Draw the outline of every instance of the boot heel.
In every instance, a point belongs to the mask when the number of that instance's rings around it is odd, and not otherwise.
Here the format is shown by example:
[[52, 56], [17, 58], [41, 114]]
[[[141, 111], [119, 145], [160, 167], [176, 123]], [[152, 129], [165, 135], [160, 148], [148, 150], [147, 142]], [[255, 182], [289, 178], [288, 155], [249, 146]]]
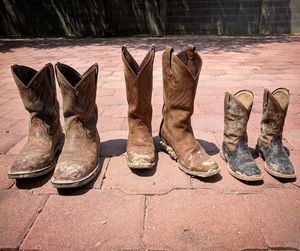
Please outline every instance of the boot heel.
[[172, 159], [177, 160], [177, 156], [173, 148], [166, 143], [162, 138], [160, 142], [160, 143], [164, 151], [169, 154]]

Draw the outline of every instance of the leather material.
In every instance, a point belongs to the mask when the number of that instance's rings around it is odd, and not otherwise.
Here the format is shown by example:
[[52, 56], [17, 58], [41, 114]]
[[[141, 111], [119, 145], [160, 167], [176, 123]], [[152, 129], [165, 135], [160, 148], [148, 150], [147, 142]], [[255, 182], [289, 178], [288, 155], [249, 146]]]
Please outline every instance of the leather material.
[[[278, 88], [271, 93], [268, 89], [264, 89], [263, 110], [260, 134], [256, 147], [257, 150], [265, 161], [266, 166], [266, 170], [273, 175], [278, 177], [287, 178], [291, 178], [295, 177], [295, 170], [283, 146], [282, 141], [282, 135], [289, 102], [289, 91], [284, 88]], [[276, 99], [277, 94], [282, 94], [282, 100]], [[279, 103], [282, 102], [283, 106]]]
[[[224, 105], [224, 135], [222, 147], [222, 151], [221, 156], [226, 160], [231, 171], [229, 172], [237, 178], [244, 180], [257, 180], [262, 178], [260, 170], [254, 160], [250, 152], [248, 145], [247, 129], [247, 125], [250, 115], [253, 103], [253, 92], [246, 90], [242, 90], [233, 95], [229, 92], [225, 92]], [[247, 106], [239, 97], [242, 95], [248, 96], [249, 103]]]
[[209, 156], [195, 138], [193, 132], [191, 124], [191, 118], [194, 108], [194, 101], [197, 88], [198, 80], [202, 65], [202, 60], [199, 54], [195, 51], [195, 47], [192, 45], [188, 45], [186, 49], [180, 52], [176, 56], [173, 52], [173, 48], [167, 47], [162, 56], [163, 72], [163, 95], [164, 103], [162, 111], [163, 117], [160, 128], [160, 136], [163, 142], [162, 145], [170, 146], [175, 152], [179, 166], [183, 166], [183, 171], [192, 171], [195, 176], [198, 173], [215, 174], [219, 172], [217, 163], [213, 160]]
[[27, 142], [18, 155], [9, 172], [9, 176], [13, 178], [27, 178], [39, 176], [45, 174], [53, 169], [55, 165], [57, 152], [63, 143], [63, 134], [61, 125], [59, 119], [59, 104], [57, 99], [53, 65], [51, 64], [46, 64], [39, 72], [29, 67], [18, 65], [13, 65], [11, 68], [13, 77], [15, 81], [21, 98], [25, 108], [30, 113], [29, 134]]
[[56, 74], [63, 98], [63, 108], [65, 123], [65, 127], [66, 137], [64, 147], [57, 163], [52, 182], [57, 187], [61, 184], [66, 184], [66, 187], [71, 186], [79, 186], [84, 185], [88, 178], [98, 170], [98, 158], [100, 147], [100, 138], [96, 126], [98, 118], [98, 112], [96, 104], [96, 96], [98, 67], [97, 63], [93, 65], [81, 76], [77, 71], [64, 64], [56, 63]]
[[155, 155], [155, 149], [152, 136], [152, 129], [151, 125], [152, 115], [152, 107], [151, 103], [153, 84], [153, 63], [155, 55], [155, 48], [153, 45], [139, 66], [124, 45], [122, 48], [122, 60], [123, 60], [126, 88], [128, 107], [128, 119], [129, 131], [127, 145], [127, 163], [130, 168], [150, 168], [154, 166], [156, 162]]

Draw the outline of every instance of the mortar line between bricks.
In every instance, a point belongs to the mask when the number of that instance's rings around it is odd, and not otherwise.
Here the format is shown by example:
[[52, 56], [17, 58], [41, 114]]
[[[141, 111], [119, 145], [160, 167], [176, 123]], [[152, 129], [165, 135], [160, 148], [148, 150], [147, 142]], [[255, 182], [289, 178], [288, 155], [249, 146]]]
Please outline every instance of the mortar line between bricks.
[[21, 240], [20, 244], [17, 247], [17, 249], [20, 249], [20, 247], [24, 241], [30, 231], [36, 220], [42, 211], [45, 205], [49, 199], [51, 195], [48, 195], [47, 199], [45, 201], [37, 211], [37, 213], [28, 229], [28, 230], [25, 234]]
[[148, 202], [147, 195], [145, 195], [144, 204], [144, 209], [142, 229], [142, 241], [141, 239], [142, 243], [140, 243], [144, 246], [145, 246], [144, 237], [145, 239], [145, 235], [146, 225], [145, 227], [147, 215]]
[[136, 196], [134, 195], [153, 196], [164, 196], [172, 192], [172, 191], [176, 191], [187, 190], [185, 191], [192, 190], [212, 190], [218, 192], [222, 194], [232, 195], [241, 196], [249, 194], [251, 195], [254, 194], [261, 194], [270, 189], [298, 189], [297, 185], [296, 188], [286, 187], [269, 187], [265, 188], [260, 191], [256, 192], [238, 192], [234, 191], [230, 192], [224, 191], [220, 189], [212, 188], [206, 187], [208, 188], [173, 188], [165, 192], [159, 193], [132, 193], [125, 191], [120, 188], [116, 187], [107, 188], [103, 188], [103, 190], [115, 190], [120, 191], [127, 195], [131, 195]]
[[111, 157], [109, 157], [106, 165], [104, 169], [105, 169], [103, 175], [102, 174], [102, 179], [100, 184], [99, 189], [102, 189], [102, 186], [104, 182], [104, 180], [106, 177], [106, 175], [108, 168], [109, 165], [111, 160]]

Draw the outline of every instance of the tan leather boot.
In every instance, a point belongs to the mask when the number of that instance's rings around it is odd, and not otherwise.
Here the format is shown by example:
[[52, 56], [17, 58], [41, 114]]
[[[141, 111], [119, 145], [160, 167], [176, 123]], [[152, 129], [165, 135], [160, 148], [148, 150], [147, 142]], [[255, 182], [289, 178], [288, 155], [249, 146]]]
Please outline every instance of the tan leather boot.
[[242, 90], [234, 94], [227, 92], [225, 93], [224, 104], [224, 138], [222, 146], [221, 156], [227, 163], [229, 173], [236, 178], [246, 181], [255, 181], [262, 180], [263, 177], [260, 170], [256, 164], [252, 156], [248, 146], [247, 125], [252, 108], [254, 96], [252, 92], [248, 90]]
[[188, 45], [186, 49], [175, 55], [172, 48], [168, 46], [162, 56], [163, 72], [163, 86], [164, 94], [163, 119], [160, 128], [160, 133], [161, 143], [164, 149], [172, 158], [176, 160], [180, 169], [189, 174], [201, 177], [208, 177], [216, 174], [220, 172], [217, 164], [205, 151], [195, 138], [193, 132], [191, 124], [191, 118], [194, 108], [194, 101], [200, 72], [202, 65], [202, 60], [193, 45]]
[[95, 102], [97, 85], [98, 65], [94, 63], [82, 76], [76, 71], [70, 67], [61, 63], [57, 63], [55, 67], [57, 79], [62, 93], [63, 101], [63, 107], [65, 122], [65, 127], [66, 137], [64, 146], [56, 167], [52, 181], [53, 186], [57, 188], [70, 188], [82, 186], [92, 180], [97, 174], [100, 169], [99, 160], [100, 140], [96, 126], [98, 118], [98, 114], [97, 107]]
[[155, 47], [153, 46], [145, 57], [140, 66], [137, 64], [124, 45], [122, 48], [122, 58], [124, 66], [128, 106], [128, 117], [129, 131], [127, 145], [127, 163], [130, 168], [135, 169], [147, 169], [152, 167], [156, 164], [154, 143], [153, 143], [151, 122], [152, 118], [152, 107], [151, 102], [153, 83], [153, 64], [155, 53]]
[[283, 178], [295, 178], [296, 176], [295, 170], [282, 143], [282, 136], [284, 124], [289, 104], [289, 98], [290, 96], [289, 91], [285, 88], [278, 88], [271, 93], [270, 91], [266, 89], [264, 91], [263, 106], [263, 111], [261, 125], [260, 136], [259, 136], [256, 148], [258, 152], [265, 162], [265, 170], [270, 174], [276, 177]]
[[51, 172], [55, 166], [58, 154], [62, 147], [64, 138], [59, 118], [59, 105], [56, 94], [56, 88], [54, 74], [54, 70], [52, 64], [46, 64], [39, 72], [29, 67], [18, 65], [13, 65], [11, 68], [13, 77], [17, 85], [19, 93], [23, 102], [25, 108], [30, 114], [29, 138], [27, 142], [20, 152], [8, 173], [8, 178], [28, 178], [37, 177]]

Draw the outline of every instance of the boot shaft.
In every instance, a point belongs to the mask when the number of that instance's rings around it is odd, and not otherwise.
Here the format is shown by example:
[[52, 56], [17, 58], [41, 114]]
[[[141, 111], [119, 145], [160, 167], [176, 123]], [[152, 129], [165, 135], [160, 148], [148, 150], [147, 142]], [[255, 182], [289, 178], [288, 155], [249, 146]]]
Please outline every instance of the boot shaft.
[[122, 48], [122, 58], [124, 69], [128, 107], [129, 130], [133, 130], [136, 125], [145, 125], [151, 132], [152, 109], [151, 100], [152, 96], [153, 84], [153, 65], [155, 54], [155, 49], [154, 44], [150, 50], [145, 57], [140, 65], [138, 64], [128, 51], [124, 45]]
[[285, 120], [288, 108], [290, 95], [288, 90], [284, 88], [278, 88], [271, 93], [270, 91], [266, 89], [264, 90], [263, 105], [262, 122], [261, 120], [260, 139], [261, 143], [266, 147], [270, 144], [271, 140], [275, 137], [281, 139]]
[[[47, 133], [51, 135], [55, 133], [58, 127], [60, 127], [59, 116], [59, 104], [57, 98], [55, 81], [54, 74], [54, 70], [52, 64], [46, 64], [39, 72], [27, 66], [15, 65], [11, 67], [12, 74], [15, 81], [21, 98], [25, 108], [30, 114], [30, 123], [39, 124], [43, 124], [47, 131]], [[36, 119], [41, 121], [35, 121]]]
[[164, 98], [163, 115], [166, 119], [171, 113], [173, 118], [173, 123], [176, 123], [175, 127], [182, 128], [191, 132], [192, 132], [191, 125], [191, 119], [194, 109], [194, 103], [198, 81], [202, 65], [202, 60], [199, 54], [195, 51], [195, 47], [192, 45], [188, 45], [186, 49], [175, 55], [173, 48], [167, 47], [162, 56], [163, 80], [163, 96]]
[[92, 65], [82, 76], [75, 70], [69, 66], [65, 65], [66, 64], [57, 63], [55, 67], [56, 74], [57, 78], [61, 91], [63, 99], [63, 111], [65, 122], [65, 129], [67, 133], [70, 128], [72, 122], [81, 122], [88, 136], [93, 137], [97, 130], [96, 126], [98, 118], [98, 112], [96, 102], [97, 79], [98, 73], [98, 65], [96, 64]]
[[224, 104], [224, 142], [231, 151], [235, 150], [236, 146], [241, 138], [244, 138], [247, 142], [247, 125], [250, 115], [252, 109], [253, 101], [254, 96], [252, 92], [248, 90], [242, 90], [234, 94], [227, 92], [225, 93]]

